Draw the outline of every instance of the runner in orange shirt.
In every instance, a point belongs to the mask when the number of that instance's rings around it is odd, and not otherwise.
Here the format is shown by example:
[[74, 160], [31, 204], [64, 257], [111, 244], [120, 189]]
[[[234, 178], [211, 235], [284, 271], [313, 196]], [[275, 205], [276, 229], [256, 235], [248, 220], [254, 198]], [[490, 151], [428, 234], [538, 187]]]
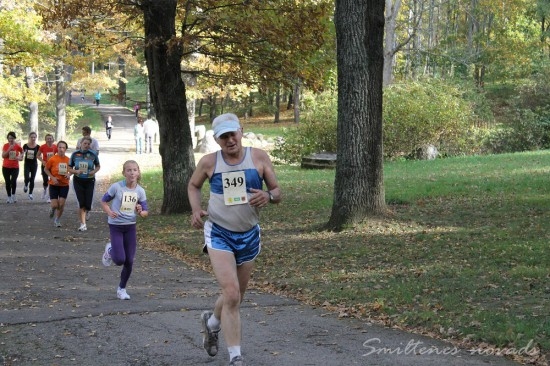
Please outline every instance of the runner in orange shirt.
[[8, 143], [4, 144], [2, 151], [2, 156], [3, 160], [2, 169], [7, 195], [7, 203], [17, 203], [16, 192], [16, 185], [19, 172], [19, 162], [24, 159], [23, 149], [16, 141], [16, 133], [11, 131], [7, 135]]
[[54, 217], [54, 227], [61, 227], [61, 224], [59, 220], [63, 213], [65, 202], [68, 195], [70, 179], [71, 174], [68, 169], [69, 157], [65, 155], [68, 146], [65, 141], [59, 141], [57, 145], [58, 152], [48, 160], [44, 169], [45, 172], [49, 178], [49, 196], [51, 203], [50, 218]]
[[47, 200], [47, 202], [51, 202], [48, 193], [48, 182], [49, 178], [47, 174], [45, 173], [44, 169], [48, 159], [55, 155], [57, 152], [57, 146], [54, 142], [54, 136], [48, 133], [45, 137], [46, 144], [41, 145], [39, 149], [39, 154], [38, 159], [42, 162], [41, 168], [41, 172], [43, 179], [43, 185], [44, 191], [41, 199]]

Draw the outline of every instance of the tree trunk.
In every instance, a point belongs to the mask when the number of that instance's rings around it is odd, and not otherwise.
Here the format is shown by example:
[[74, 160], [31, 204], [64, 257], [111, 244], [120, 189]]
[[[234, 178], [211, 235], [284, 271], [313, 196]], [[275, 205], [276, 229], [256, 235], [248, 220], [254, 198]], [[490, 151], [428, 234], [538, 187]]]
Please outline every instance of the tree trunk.
[[192, 139], [192, 144], [193, 150], [197, 147], [197, 143], [198, 143], [196, 134], [195, 133], [195, 128], [196, 124], [195, 120], [195, 116], [196, 100], [194, 99], [189, 99], [191, 100], [187, 100], [187, 109], [189, 121], [189, 125]]
[[126, 83], [122, 80], [126, 78], [126, 65], [125, 60], [121, 57], [119, 55], [118, 60], [118, 70], [119, 68], [121, 78], [119, 79], [118, 86], [118, 104], [125, 107], [126, 103], [127, 92]]
[[151, 98], [151, 93], [150, 80], [151, 79], [147, 78], [147, 83], [146, 102], [145, 100], [146, 105], [147, 117], [149, 118], [155, 115], [154, 114], [152, 111]]
[[[37, 141], [41, 141], [38, 138], [38, 103], [35, 101], [31, 101], [29, 104], [29, 132], [37, 132]], [[25, 67], [25, 73], [26, 87], [30, 89], [34, 87], [34, 75], [31, 67]]]
[[39, 135], [38, 128], [38, 124], [39, 106], [37, 102], [33, 101], [32, 100], [29, 104], [29, 125], [30, 129], [29, 131], [38, 133], [37, 134], [37, 141], [39, 141], [38, 139]]
[[294, 123], [299, 123], [300, 119], [300, 109], [299, 111], [300, 102], [299, 104], [301, 89], [301, 84], [299, 80], [295, 82], [293, 93], [293, 101], [294, 119]]
[[182, 77], [180, 65], [183, 51], [177, 42], [171, 42], [175, 37], [176, 0], [144, 0], [141, 5], [144, 15], [145, 41], [145, 55], [149, 77], [151, 98], [160, 129], [160, 152], [162, 160], [164, 197], [161, 210], [161, 214], [171, 214], [191, 212], [187, 191], [187, 186], [195, 166], [190, 127], [188, 119], [185, 87]]
[[289, 110], [291, 109], [293, 101], [293, 95], [292, 91], [290, 91], [288, 97], [287, 104], [287, 108], [285, 109]]
[[0, 76], [3, 76], [4, 74], [4, 38], [0, 37]]
[[280, 121], [280, 109], [281, 93], [281, 89], [280, 84], [277, 84], [277, 88], [275, 100], [275, 110], [274, 123], [279, 123]]
[[401, 5], [401, 0], [385, 0], [386, 14], [387, 20], [385, 36], [384, 68], [383, 75], [383, 86], [391, 85], [392, 79], [394, 62], [396, 41], [395, 42], [397, 23], [397, 19]]
[[254, 98], [252, 94], [250, 94], [249, 99], [248, 116], [249, 117], [253, 117], [254, 113], [254, 108], [253, 110], [254, 102]]
[[65, 139], [66, 129], [66, 95], [65, 74], [65, 70], [63, 66], [55, 66], [55, 74], [56, 78], [55, 82], [56, 88], [56, 113], [57, 117], [56, 136], [55, 135], [56, 141], [63, 140]]
[[209, 117], [211, 122], [216, 116], [216, 95], [214, 94], [209, 96], [210, 106]]
[[384, 0], [336, 0], [335, 20], [337, 40], [338, 106], [337, 135], [338, 151], [335, 176], [334, 199], [331, 216], [325, 227], [329, 230], [339, 231], [350, 225], [363, 221], [370, 215], [377, 215], [385, 213], [385, 196], [383, 182], [382, 106], [382, 94], [384, 51], [383, 46], [384, 22]]

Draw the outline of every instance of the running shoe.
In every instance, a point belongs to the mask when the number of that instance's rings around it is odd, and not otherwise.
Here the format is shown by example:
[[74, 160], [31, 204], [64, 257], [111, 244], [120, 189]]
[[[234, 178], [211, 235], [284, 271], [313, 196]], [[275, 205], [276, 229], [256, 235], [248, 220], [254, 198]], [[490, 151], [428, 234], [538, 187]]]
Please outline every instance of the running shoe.
[[17, 197], [15, 194], [11, 196], [12, 200], [12, 203], [16, 203], [17, 201]]
[[45, 188], [42, 196], [42, 199], [45, 200], [47, 199], [47, 188]]
[[8, 196], [7, 201], [8, 205], [9, 204], [13, 203], [12, 198], [11, 196]]
[[204, 311], [201, 315], [201, 319], [203, 338], [203, 346], [207, 353], [211, 356], [215, 356], [218, 351], [218, 336], [219, 330], [215, 331], [211, 330], [208, 326], [208, 319], [212, 316], [213, 312], [211, 311]]
[[79, 228], [78, 231], [84, 232], [82, 231], [87, 231], [87, 227], [86, 224], [84, 224], [82, 223]]
[[90, 218], [90, 211], [86, 211], [86, 220], [87, 222]]
[[242, 356], [234, 356], [229, 365], [230, 366], [244, 366], [244, 362]]
[[117, 290], [117, 295], [118, 299], [125, 300], [129, 300], [130, 298], [130, 297], [127, 293], [125, 288], [120, 288], [120, 286]]
[[55, 220], [54, 218], [54, 226], [57, 227], [61, 227], [61, 225], [60, 221], [56, 218]]
[[51, 217], [52, 219], [55, 213], [55, 208], [50, 208], [49, 215], [50, 219]]
[[111, 248], [111, 243], [107, 243], [102, 257], [102, 262], [104, 266], [108, 266], [112, 265], [113, 262], [112, 259], [110, 252]]
[[28, 187], [29, 186], [25, 185], [23, 191], [24, 189], [25, 194], [28, 190]]
[[34, 198], [33, 199], [33, 194], [29, 194], [28, 196], [29, 200], [33, 200]]
[[47, 203], [51, 203], [51, 200], [49, 196], [46, 201]]

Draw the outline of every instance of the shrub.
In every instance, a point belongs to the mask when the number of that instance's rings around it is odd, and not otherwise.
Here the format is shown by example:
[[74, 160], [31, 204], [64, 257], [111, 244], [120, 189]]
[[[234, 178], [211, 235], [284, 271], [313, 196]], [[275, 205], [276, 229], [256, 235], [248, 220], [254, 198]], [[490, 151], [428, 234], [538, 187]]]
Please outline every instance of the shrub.
[[488, 153], [486, 146], [483, 143], [490, 134], [490, 130], [486, 128], [482, 128], [471, 126], [464, 131], [458, 138], [451, 141], [442, 141], [440, 144], [441, 156], [445, 157], [458, 156], [479, 155]]
[[396, 158], [408, 155], [417, 149], [427, 144], [432, 144], [438, 147], [440, 153], [449, 155], [450, 151], [444, 151], [445, 146], [459, 146], [461, 140], [472, 124], [473, 111], [470, 104], [464, 99], [461, 91], [447, 83], [437, 80], [424, 81], [388, 86], [384, 92], [384, 153], [387, 158]]
[[[50, 104], [44, 104], [43, 108], [39, 108], [39, 120], [41, 125], [40, 128], [50, 133], [55, 132], [57, 123], [57, 120], [55, 108]], [[66, 131], [69, 132], [73, 130], [76, 126], [78, 121], [83, 115], [82, 106], [78, 105], [72, 106], [68, 105], [65, 107], [66, 121]], [[101, 121], [101, 125], [103, 128], [103, 124]]]
[[490, 133], [483, 142], [485, 149], [490, 153], [503, 153], [527, 151], [550, 147], [550, 111], [546, 110], [531, 111], [527, 109], [517, 110], [513, 117], [512, 121], [507, 125], [492, 129]]
[[515, 87], [517, 94], [515, 102], [518, 107], [528, 109], [535, 110], [542, 106], [547, 106], [550, 102], [550, 63], [546, 60], [539, 60], [532, 74], [528, 78], [524, 79], [515, 80]]
[[323, 151], [336, 152], [337, 150], [336, 128], [337, 124], [337, 98], [335, 94], [330, 92], [325, 92], [317, 95], [305, 95], [303, 102], [305, 110], [301, 117], [300, 123], [295, 128], [285, 128], [283, 131], [283, 139], [277, 142], [275, 148], [272, 153], [275, 159], [285, 163], [299, 163], [302, 157]]
[[[408, 156], [422, 146], [429, 144], [435, 145], [444, 156], [477, 153], [483, 150], [477, 138], [481, 131], [472, 127], [475, 114], [474, 105], [483, 105], [484, 97], [480, 95], [475, 102], [469, 102], [473, 95], [465, 95], [464, 90], [439, 80], [423, 80], [425, 81], [389, 86], [384, 93], [384, 152], [386, 158], [396, 158]], [[299, 126], [283, 130], [283, 139], [277, 143], [272, 153], [275, 159], [287, 163], [299, 163], [304, 156], [324, 151], [337, 152], [336, 140], [337, 128], [337, 98], [334, 93], [327, 92], [317, 95], [309, 95], [304, 98], [304, 111]]]

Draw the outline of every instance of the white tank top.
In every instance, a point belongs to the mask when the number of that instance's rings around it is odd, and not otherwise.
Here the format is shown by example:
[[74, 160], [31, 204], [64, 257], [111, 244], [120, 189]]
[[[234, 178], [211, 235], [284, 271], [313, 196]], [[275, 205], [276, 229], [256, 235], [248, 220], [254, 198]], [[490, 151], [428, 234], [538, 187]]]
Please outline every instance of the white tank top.
[[251, 197], [250, 188], [262, 189], [263, 185], [263, 181], [254, 165], [252, 158], [252, 151], [250, 147], [247, 147], [242, 161], [234, 165], [227, 164], [224, 160], [220, 150], [216, 154], [216, 161], [214, 171], [210, 180], [210, 197], [208, 206], [209, 220], [218, 225], [228, 230], [236, 232], [246, 232], [259, 223], [259, 209], [251, 206], [247, 203], [242, 204], [226, 205], [224, 198], [224, 181], [224, 173], [239, 172], [243, 172], [248, 200]]

